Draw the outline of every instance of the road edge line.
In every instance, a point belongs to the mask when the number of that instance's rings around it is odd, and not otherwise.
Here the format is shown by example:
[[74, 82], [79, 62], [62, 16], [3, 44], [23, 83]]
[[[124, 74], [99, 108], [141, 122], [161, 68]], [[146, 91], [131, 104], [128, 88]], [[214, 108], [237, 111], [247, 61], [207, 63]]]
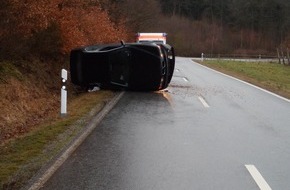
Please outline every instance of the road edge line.
[[239, 79], [234, 77], [221, 72], [208, 67], [196, 62], [191, 59], [190, 60], [194, 63], [200, 65], [200, 66], [215, 72], [227, 77], [235, 80], [248, 85], [255, 88], [267, 93], [283, 100], [289, 103], [290, 103], [290, 99], [288, 99], [272, 92], [268, 90], [262, 88], [250, 83]]
[[27, 188], [30, 190], [37, 190], [41, 188], [53, 175], [67, 159], [83, 142], [92, 132], [98, 125], [102, 120], [112, 109], [118, 102], [121, 99], [125, 92], [123, 91], [118, 94], [108, 103], [105, 106], [87, 125], [84, 129], [85, 129], [76, 139], [71, 142], [69, 146], [65, 149], [55, 161], [41, 174], [40, 175], [32, 185]]

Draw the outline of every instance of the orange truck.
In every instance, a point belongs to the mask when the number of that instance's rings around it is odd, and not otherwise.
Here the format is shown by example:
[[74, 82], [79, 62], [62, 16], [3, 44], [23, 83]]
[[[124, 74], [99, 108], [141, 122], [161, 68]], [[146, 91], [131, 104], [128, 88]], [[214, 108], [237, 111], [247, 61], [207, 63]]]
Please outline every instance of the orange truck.
[[136, 36], [136, 42], [143, 43], [150, 42], [166, 44], [166, 41], [167, 33], [137, 33]]

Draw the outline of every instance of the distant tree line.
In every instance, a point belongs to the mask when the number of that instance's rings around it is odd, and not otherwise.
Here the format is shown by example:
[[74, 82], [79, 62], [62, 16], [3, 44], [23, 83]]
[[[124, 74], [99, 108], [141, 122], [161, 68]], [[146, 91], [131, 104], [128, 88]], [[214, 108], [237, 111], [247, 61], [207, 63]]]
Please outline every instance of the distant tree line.
[[203, 52], [215, 54], [224, 53], [259, 53], [276, 52], [277, 47], [290, 45], [290, 0], [253, 0], [249, 1], [239, 0], [144, 0], [140, 1], [132, 0], [42, 0], [37, 1], [27, 0], [0, 0], [0, 40], [1, 44], [0, 51], [0, 59], [18, 56], [22, 57], [28, 54], [46, 55], [50, 57], [56, 53], [67, 54], [72, 47], [94, 43], [116, 42], [121, 39], [128, 41], [135, 41], [134, 33], [141, 32], [168, 32], [168, 42], [176, 47], [177, 53], [181, 55], [198, 55]]
[[[116, 23], [122, 22], [131, 31], [132, 35], [137, 32], [168, 32], [168, 42], [175, 46], [179, 55], [198, 55], [203, 52], [215, 54], [224, 53], [238, 53], [263, 54], [276, 52], [276, 47], [290, 45], [290, 0], [253, 0], [249, 1], [239, 0], [146, 0], [142, 1], [130, 0], [99, 0], [103, 6], [108, 12], [112, 20]], [[133, 35], [131, 40], [134, 40]]]
[[243, 29], [248, 29], [268, 34], [272, 37], [274, 37], [276, 42], [282, 43], [288, 34], [290, 25], [290, 0], [253, 0], [249, 1], [239, 0], [160, 0], [162, 6], [162, 10], [166, 15], [171, 16], [177, 15], [186, 17], [195, 20], [202, 20], [206, 19], [212, 22], [216, 22], [222, 26], [229, 26], [234, 29], [238, 30]]
[[[249, 1], [239, 0], [160, 0], [161, 4], [162, 12], [169, 17], [174, 17], [176, 16], [185, 17], [193, 21], [202, 21], [205, 23], [211, 24], [213, 28], [218, 28], [229, 38], [222, 41], [226, 41], [225, 45], [230, 45], [226, 43], [231, 41], [231, 49], [262, 49], [270, 51], [274, 51], [276, 46], [286, 43], [289, 39], [290, 25], [290, 0], [253, 0]], [[224, 51], [222, 50], [214, 49], [215, 53]]]

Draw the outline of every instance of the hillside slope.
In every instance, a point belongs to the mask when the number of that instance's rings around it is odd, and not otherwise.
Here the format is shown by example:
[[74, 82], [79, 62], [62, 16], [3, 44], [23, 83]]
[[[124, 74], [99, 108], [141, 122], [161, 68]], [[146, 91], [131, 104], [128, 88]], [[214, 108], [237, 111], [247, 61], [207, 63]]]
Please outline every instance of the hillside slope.
[[22, 61], [18, 63], [4, 62], [0, 62], [0, 74], [1, 78], [0, 85], [0, 103], [1, 107], [0, 112], [0, 142], [20, 135], [27, 132], [32, 128], [44, 120], [58, 116], [59, 103], [60, 99], [59, 97], [60, 81], [60, 66], [45, 62], [45, 63], [35, 60], [32, 62]]
[[[0, 22], [0, 41], [1, 43], [0, 54], [0, 143], [26, 133], [43, 121], [55, 118], [59, 116], [60, 93], [60, 72], [62, 68], [69, 69], [68, 63], [70, 50], [77, 47], [93, 44], [117, 42], [121, 40], [127, 41], [131, 34], [124, 24], [112, 22], [109, 15], [106, 10], [102, 9], [100, 4], [96, 1], [69, 0], [64, 2], [59, 0], [45, 1], [47, 0], [30, 1], [0, 0], [1, 5], [0, 10], [1, 19]], [[69, 93], [70, 97], [74, 93], [74, 89]]]

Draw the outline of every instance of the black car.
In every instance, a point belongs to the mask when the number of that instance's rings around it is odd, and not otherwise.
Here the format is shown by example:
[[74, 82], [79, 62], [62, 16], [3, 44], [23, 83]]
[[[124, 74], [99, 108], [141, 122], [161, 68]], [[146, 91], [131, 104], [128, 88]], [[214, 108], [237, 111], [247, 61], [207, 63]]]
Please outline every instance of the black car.
[[72, 50], [70, 56], [70, 70], [72, 83], [82, 87], [87, 87], [96, 85], [102, 88], [107, 88], [128, 90], [149, 91], [155, 91], [167, 88], [173, 75], [175, 64], [174, 48], [167, 44], [146, 43], [148, 44], [134, 43], [130, 43], [126, 44], [122, 42], [119, 44], [93, 45]]

